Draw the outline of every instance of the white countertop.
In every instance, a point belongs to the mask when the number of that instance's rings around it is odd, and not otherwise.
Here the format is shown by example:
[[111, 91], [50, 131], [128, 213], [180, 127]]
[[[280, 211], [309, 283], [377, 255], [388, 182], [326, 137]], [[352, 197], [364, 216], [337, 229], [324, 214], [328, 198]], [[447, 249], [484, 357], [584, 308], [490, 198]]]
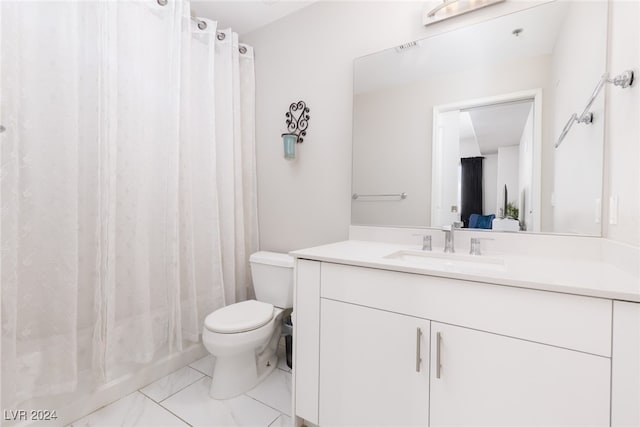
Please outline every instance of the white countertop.
[[[434, 276], [525, 288], [627, 301], [640, 302], [640, 279], [605, 262], [516, 255], [498, 252], [487, 252], [480, 256], [504, 259], [504, 268], [500, 271], [484, 271], [480, 269], [451, 267], [442, 262], [442, 267], [433, 267], [434, 261], [430, 262], [428, 267], [418, 261], [383, 258], [399, 250], [420, 250], [420, 246], [364, 241], [350, 240], [291, 252], [292, 257], [343, 264]], [[467, 254], [452, 254], [453, 260], [457, 256], [465, 257]], [[433, 252], [443, 252], [442, 248], [434, 247]]]

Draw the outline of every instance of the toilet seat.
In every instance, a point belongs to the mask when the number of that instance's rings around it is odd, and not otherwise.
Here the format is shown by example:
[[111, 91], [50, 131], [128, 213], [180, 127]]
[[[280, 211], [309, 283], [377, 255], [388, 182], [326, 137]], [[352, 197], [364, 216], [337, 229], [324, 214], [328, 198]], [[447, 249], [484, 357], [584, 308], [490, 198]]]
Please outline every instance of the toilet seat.
[[229, 334], [245, 332], [257, 329], [267, 324], [273, 318], [274, 312], [274, 306], [270, 304], [254, 300], [248, 300], [227, 306], [217, 310], [210, 314], [205, 318], [205, 327], [210, 331], [225, 334]]

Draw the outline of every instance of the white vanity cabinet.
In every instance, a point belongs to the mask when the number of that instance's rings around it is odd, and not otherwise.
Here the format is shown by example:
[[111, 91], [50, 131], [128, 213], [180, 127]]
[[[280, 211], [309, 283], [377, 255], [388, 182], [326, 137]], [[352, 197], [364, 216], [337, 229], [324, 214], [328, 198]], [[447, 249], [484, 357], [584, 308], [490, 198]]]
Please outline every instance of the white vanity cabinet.
[[611, 427], [635, 427], [640, 426], [640, 302], [614, 301], [613, 309], [612, 372], [612, 414]]
[[410, 425], [433, 426], [456, 425], [512, 426], [517, 425], [607, 426], [611, 424], [612, 300], [378, 269], [299, 259], [297, 263], [294, 380], [294, 409], [297, 425]]
[[474, 426], [516, 426], [525, 425], [548, 426], [609, 426], [609, 385], [610, 359], [580, 352], [456, 326], [432, 322], [431, 335], [432, 346], [431, 383], [430, 401], [431, 405], [430, 426]]
[[321, 304], [320, 357], [320, 385], [319, 418], [321, 424], [329, 426], [418, 425], [427, 425], [429, 412], [429, 339], [430, 321], [419, 318], [322, 298]]

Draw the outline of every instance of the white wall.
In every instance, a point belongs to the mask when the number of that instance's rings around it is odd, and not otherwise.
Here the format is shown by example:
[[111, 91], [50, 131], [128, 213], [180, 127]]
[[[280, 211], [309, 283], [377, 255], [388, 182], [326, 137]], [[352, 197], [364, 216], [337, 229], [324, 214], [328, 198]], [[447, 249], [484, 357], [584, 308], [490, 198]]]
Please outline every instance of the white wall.
[[[260, 239], [261, 249], [284, 251], [346, 239], [350, 222], [353, 59], [358, 57], [413, 40], [474, 23], [532, 6], [535, 2], [507, 2], [425, 28], [421, 22], [422, 11], [430, 5], [422, 1], [352, 2], [325, 2], [321, 1], [260, 29], [245, 35], [242, 40], [255, 48], [256, 79], [256, 122]], [[303, 144], [297, 147], [298, 157], [293, 163], [283, 160], [281, 135], [284, 129], [284, 115], [290, 103], [302, 99], [311, 109], [308, 135]]]
[[[400, 202], [358, 202], [353, 205], [352, 223], [357, 224], [372, 224], [436, 226], [449, 223], [449, 216], [436, 218], [434, 205], [439, 198], [432, 199], [432, 168], [433, 108], [437, 106], [531, 89], [549, 90], [551, 56], [543, 55], [463, 70], [459, 72], [434, 76], [426, 80], [354, 95], [354, 166], [353, 187], [357, 193], [394, 193], [402, 190], [408, 193], [407, 200]], [[517, 188], [510, 188], [512, 195], [517, 194]], [[454, 125], [459, 132], [460, 126], [458, 120]], [[547, 171], [543, 169], [542, 176], [548, 176]], [[449, 214], [450, 207], [441, 213]], [[430, 209], [434, 220], [430, 222]], [[389, 139], [396, 142], [389, 145]]]
[[[609, 71], [615, 74], [631, 68], [635, 71], [636, 80], [632, 88], [624, 89], [608, 86], [607, 91], [606, 105], [607, 111], [605, 134], [605, 196], [603, 200], [604, 235], [608, 238], [640, 247], [640, 29], [640, 1], [613, 1], [610, 7]], [[615, 225], [608, 224], [608, 196], [618, 196], [618, 219]]]
[[[500, 212], [500, 208], [504, 210], [505, 203], [504, 196], [504, 187], [507, 187], [507, 202], [514, 203], [517, 207], [519, 203], [519, 146], [515, 145], [514, 146], [502, 147], [498, 147], [497, 164], [497, 204], [496, 209], [497, 217]], [[506, 216], [506, 211], [502, 213]]]
[[498, 154], [490, 154], [488, 155], [484, 155], [483, 166], [483, 187], [484, 191], [483, 206], [483, 214], [487, 215], [494, 214], [497, 218], [500, 212], [496, 208], [498, 201], [497, 185], [498, 175]]
[[482, 156], [479, 147], [478, 143], [475, 137], [471, 138], [462, 138], [461, 136], [460, 143], [460, 158], [477, 157]]
[[[425, 115], [421, 97], [406, 97], [407, 90], [386, 90], [381, 92], [366, 93], [355, 96], [354, 105], [353, 151], [359, 154], [353, 157], [353, 191], [362, 194], [394, 194], [405, 192], [409, 195], [404, 201], [397, 198], [369, 198], [356, 200], [352, 206], [352, 218], [356, 224], [431, 225], [430, 199], [431, 193], [431, 148], [430, 139], [426, 135], [427, 121], [431, 119]], [[420, 120], [408, 120], [407, 111], [415, 111]], [[398, 173], [398, 171], [411, 171], [408, 173]]]
[[[283, 251], [346, 239], [350, 222], [351, 162], [352, 75], [354, 58], [420, 38], [474, 23], [533, 5], [529, 2], [507, 2], [428, 27], [421, 25], [421, 14], [428, 4], [421, 2], [363, 2], [320, 2], [244, 36], [243, 41], [253, 45], [256, 50], [258, 191], [262, 249]], [[616, 194], [620, 200], [618, 224], [604, 227], [604, 235], [619, 241], [640, 245], [640, 198], [639, 181], [640, 151], [638, 147], [640, 106], [639, 32], [640, 11], [638, 2], [614, 0], [611, 6], [609, 68], [613, 71], [634, 68], [638, 79], [634, 88], [626, 90], [608, 88], [605, 160], [605, 195]], [[283, 160], [280, 135], [284, 129], [284, 115], [289, 103], [303, 98], [312, 109], [308, 138], [298, 149], [298, 160], [289, 163]], [[552, 181], [543, 176], [543, 192], [551, 193]], [[554, 152], [543, 150], [543, 163]], [[607, 203], [603, 203], [605, 220], [608, 212]]]
[[533, 169], [533, 142], [534, 128], [533, 130], [534, 109], [532, 108], [525, 124], [519, 145], [519, 194], [520, 202], [518, 207], [520, 211], [520, 222], [525, 224], [525, 229], [531, 231], [540, 231], [538, 230], [533, 230], [532, 205], [533, 200], [532, 195]]
[[[433, 144], [434, 165], [433, 186], [426, 189], [433, 191], [430, 204], [432, 221], [424, 225], [439, 226], [444, 226], [459, 220], [461, 208], [458, 202], [459, 198], [460, 142], [460, 110], [439, 113], [437, 135]], [[428, 142], [424, 145], [431, 146]]]
[[[600, 94], [590, 111], [594, 113], [594, 121], [591, 125], [575, 124], [560, 146], [554, 150], [554, 222], [552, 231], [576, 233], [601, 234], [601, 225], [597, 222], [596, 209], [602, 196], [602, 170], [604, 123], [604, 94]], [[587, 100], [604, 71], [606, 45], [606, 41], [602, 34], [606, 34], [606, 23], [601, 17], [607, 13], [607, 4], [603, 2], [580, 2], [579, 7], [571, 4], [564, 24], [554, 47], [552, 68], [553, 78], [553, 139], [557, 138], [572, 113], [582, 113]], [[576, 57], [580, 58], [579, 62], [574, 61]]]

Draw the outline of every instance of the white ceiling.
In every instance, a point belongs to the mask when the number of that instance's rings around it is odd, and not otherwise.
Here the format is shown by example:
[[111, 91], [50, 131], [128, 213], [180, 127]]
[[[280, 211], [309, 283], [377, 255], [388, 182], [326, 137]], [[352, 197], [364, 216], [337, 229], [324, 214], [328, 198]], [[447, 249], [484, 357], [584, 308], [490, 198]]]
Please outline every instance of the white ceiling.
[[499, 147], [503, 147], [519, 145], [526, 122], [533, 105], [533, 101], [525, 101], [525, 102], [501, 104], [490, 105], [472, 109], [468, 111], [468, 116], [472, 124], [473, 132], [476, 138], [480, 153], [484, 155], [497, 153]]
[[[568, 7], [568, 2], [552, 2], [457, 30], [444, 33], [417, 41], [417, 45], [401, 51], [393, 48], [357, 59], [355, 63], [354, 93], [362, 93], [424, 80], [437, 75], [454, 73], [485, 65], [495, 64], [505, 61], [538, 56], [552, 53], [557, 36], [562, 27]], [[522, 33], [517, 38], [511, 31], [522, 28]]]
[[218, 28], [229, 28], [241, 35], [248, 33], [263, 26], [271, 23], [279, 19], [313, 3], [318, 0], [263, 0], [259, 1], [245, 0], [224, 1], [214, 0], [192, 0], [191, 5], [192, 12], [197, 16], [210, 19], [218, 22]]

